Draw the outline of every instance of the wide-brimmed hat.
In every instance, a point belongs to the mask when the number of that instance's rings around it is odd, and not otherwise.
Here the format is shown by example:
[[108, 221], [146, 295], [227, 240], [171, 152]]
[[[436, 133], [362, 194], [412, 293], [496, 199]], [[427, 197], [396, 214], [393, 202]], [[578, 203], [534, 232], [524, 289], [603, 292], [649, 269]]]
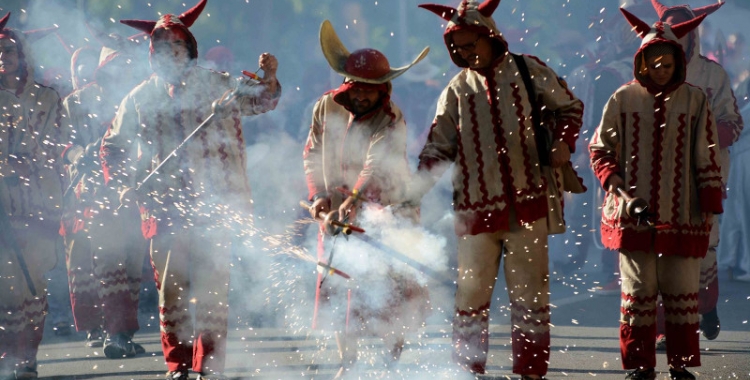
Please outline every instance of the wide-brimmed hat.
[[425, 47], [422, 51], [409, 65], [393, 69], [384, 55], [377, 50], [368, 48], [357, 50], [350, 53], [340, 40], [330, 22], [326, 20], [321, 24], [320, 36], [321, 49], [331, 68], [338, 73], [354, 81], [375, 84], [380, 84], [388, 82], [403, 74], [414, 65], [426, 57], [429, 51], [429, 47]]

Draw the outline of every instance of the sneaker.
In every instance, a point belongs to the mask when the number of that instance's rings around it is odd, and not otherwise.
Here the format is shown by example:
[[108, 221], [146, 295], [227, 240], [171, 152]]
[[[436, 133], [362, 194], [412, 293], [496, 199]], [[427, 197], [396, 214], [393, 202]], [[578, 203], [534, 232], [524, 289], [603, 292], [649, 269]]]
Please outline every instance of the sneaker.
[[213, 372], [209, 374], [200, 374], [197, 378], [197, 380], [228, 380], [229, 378], [221, 373], [219, 372]]
[[86, 340], [85, 345], [90, 348], [95, 348], [103, 346], [103, 337], [101, 329], [96, 329], [88, 331]]
[[681, 371], [677, 371], [673, 369], [669, 368], [670, 379], [673, 380], [694, 380], [697, 378], [692, 374], [684, 369]]
[[[537, 380], [536, 378], [532, 378], [532, 377], [527, 375], [523, 375], [521, 378], [521, 380]], [[544, 377], [541, 377], [537, 379], [540, 380], [548, 380]]]
[[713, 340], [717, 338], [719, 334], [720, 330], [720, 323], [716, 307], [707, 313], [702, 315], [700, 323], [700, 328], [704, 337], [709, 340]]
[[656, 374], [654, 368], [648, 368], [650, 369], [643, 370], [637, 369], [629, 373], [625, 378], [625, 380], [656, 380]]
[[655, 344], [655, 349], [658, 351], [665, 351], [667, 347], [667, 345], [666, 336], [663, 334], [659, 334], [657, 337]]
[[619, 278], [615, 278], [607, 284], [593, 288], [594, 295], [607, 296], [615, 296], [615, 295], [619, 296], [621, 293], [621, 284]]
[[116, 359], [126, 357], [132, 357], [136, 355], [135, 348], [126, 335], [122, 334], [117, 334], [113, 336], [108, 334], [104, 344], [104, 353], [107, 358]]
[[750, 282], [750, 273], [747, 273], [740, 275], [732, 277], [733, 281], [746, 282]]
[[188, 372], [176, 371], [170, 371], [166, 373], [165, 378], [165, 379], [172, 380], [189, 380], [189, 377]]

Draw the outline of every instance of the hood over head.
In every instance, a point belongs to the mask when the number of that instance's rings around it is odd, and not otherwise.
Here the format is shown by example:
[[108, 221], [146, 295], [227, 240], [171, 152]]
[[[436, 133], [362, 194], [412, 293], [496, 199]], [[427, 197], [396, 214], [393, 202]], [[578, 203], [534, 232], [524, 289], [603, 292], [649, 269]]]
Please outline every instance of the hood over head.
[[121, 23], [137, 29], [150, 35], [150, 55], [149, 59], [153, 68], [154, 62], [154, 43], [163, 39], [168, 30], [176, 32], [187, 44], [190, 58], [193, 65], [198, 57], [198, 52], [197, 41], [189, 29], [197, 19], [200, 14], [207, 4], [207, 0], [200, 0], [195, 6], [178, 16], [171, 14], [162, 15], [157, 21], [139, 20], [120, 20]]
[[[678, 40], [696, 28], [702, 22], [706, 15], [701, 16], [672, 26], [661, 21], [656, 22], [652, 27], [623, 8], [619, 8], [634, 31], [643, 41], [634, 58], [634, 75], [637, 81], [652, 92], [659, 91], [670, 91], [684, 83], [687, 71], [687, 64], [684, 52]], [[675, 56], [675, 77], [668, 85], [666, 89], [661, 89], [648, 78], [646, 62], [648, 57], [660, 54], [671, 53]]]
[[[101, 48], [100, 49], [87, 45], [77, 49], [72, 53], [71, 60], [71, 76], [73, 88], [75, 90], [80, 88], [93, 81], [94, 79], [94, 72], [97, 68]], [[82, 71], [78, 68], [82, 65]]]
[[[661, 22], [666, 22], [669, 17], [675, 15], [680, 14], [686, 21], [700, 16], [709, 15], [716, 11], [726, 3], [722, 1], [717, 3], [697, 8], [692, 8], [687, 4], [672, 6], [667, 6], [663, 4], [658, 0], [651, 0], [651, 3]], [[690, 62], [692, 58], [700, 53], [700, 39], [697, 31], [691, 31], [688, 35], [687, 47], [685, 50], [687, 61]]]
[[452, 33], [461, 30], [470, 30], [482, 35], [490, 37], [494, 45], [496, 45], [497, 51], [504, 53], [508, 51], [508, 45], [502, 34], [497, 27], [492, 17], [493, 13], [499, 4], [501, 0], [485, 0], [480, 3], [475, 0], [462, 0], [458, 8], [454, 8], [447, 6], [436, 4], [420, 4], [419, 7], [426, 9], [436, 14], [448, 22], [444, 34], [444, 39], [451, 58], [456, 65], [463, 68], [469, 67], [469, 63], [460, 56], [452, 47]]
[[34, 63], [28, 44], [33, 42], [57, 30], [57, 26], [48, 28], [25, 31], [19, 31], [6, 27], [10, 17], [10, 11], [4, 17], [0, 18], [0, 39], [8, 39], [14, 41], [17, 46], [18, 51], [19, 67], [20, 71], [19, 76], [21, 84], [16, 90], [16, 95], [19, 96], [23, 91], [24, 87], [34, 82]]

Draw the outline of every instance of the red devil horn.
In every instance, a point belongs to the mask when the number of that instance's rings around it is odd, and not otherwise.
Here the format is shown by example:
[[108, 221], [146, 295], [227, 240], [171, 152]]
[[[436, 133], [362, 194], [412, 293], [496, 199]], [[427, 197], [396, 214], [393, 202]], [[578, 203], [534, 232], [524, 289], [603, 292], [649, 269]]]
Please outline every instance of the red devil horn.
[[479, 5], [477, 9], [483, 16], [487, 17], [491, 17], [493, 13], [499, 4], [501, 0], [486, 0], [481, 4]]
[[120, 20], [121, 23], [142, 31], [150, 35], [152, 32], [156, 24], [156, 21], [136, 20]]
[[23, 33], [25, 37], [28, 42], [33, 42], [38, 40], [45, 36], [55, 31], [60, 27], [54, 26], [48, 28], [25, 31]]
[[703, 15], [696, 17], [691, 20], [672, 26], [671, 29], [675, 36], [679, 39], [681, 38], [696, 28], [709, 14], [703, 14]]
[[421, 4], [417, 6], [424, 9], [425, 9], [434, 13], [440, 17], [447, 21], [451, 21], [452, 17], [456, 13], [456, 9], [447, 6], [436, 4]]
[[10, 13], [9, 11], [1, 20], [0, 18], [0, 30], [3, 30], [5, 27], [9, 19]]
[[72, 56], [74, 50], [72, 46], [67, 43], [59, 33], [55, 31], [56, 32], [54, 32], [58, 40], [62, 46], [68, 53], [68, 54]]
[[660, 20], [661, 18], [662, 20], [665, 14], [669, 9], [669, 7], [668, 7], [663, 4], [658, 1], [660, 0], [651, 0], [652, 5], [657, 14]]
[[694, 8], [693, 11], [697, 17], [705, 14], [709, 15], [711, 14], [717, 10], [726, 3], [724, 2], [718, 2], [718, 3], [705, 6], [697, 8]]
[[641, 38], [645, 37], [651, 29], [650, 25], [641, 20], [631, 13], [623, 8], [619, 8], [628, 22], [633, 28], [637, 35]]
[[192, 26], [203, 10], [207, 4], [207, 0], [200, 0], [194, 7], [183, 13], [178, 17], [183, 24], [188, 27]]

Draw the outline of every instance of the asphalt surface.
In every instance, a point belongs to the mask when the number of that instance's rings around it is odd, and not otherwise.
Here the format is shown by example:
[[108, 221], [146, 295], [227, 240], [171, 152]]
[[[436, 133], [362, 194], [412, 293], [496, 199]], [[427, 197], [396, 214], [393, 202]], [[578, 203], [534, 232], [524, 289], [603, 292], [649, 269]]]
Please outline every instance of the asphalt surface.
[[[555, 276], [551, 287], [552, 301], [552, 349], [548, 379], [624, 379], [626, 372], [621, 368], [618, 335], [619, 297], [598, 295], [594, 288], [600, 285], [601, 276], [593, 263], [567, 277]], [[238, 379], [331, 379], [339, 368], [335, 342], [314, 331], [304, 328], [290, 329], [267, 325], [261, 317], [234, 313], [230, 317], [230, 327], [226, 376]], [[162, 379], [167, 369], [163, 361], [158, 330], [158, 316], [147, 308], [140, 313], [141, 330], [134, 339], [145, 347], [147, 353], [134, 358], [113, 360], [105, 358], [101, 349], [91, 349], [84, 346], [85, 335], [78, 332], [66, 337], [57, 336], [47, 327], [38, 357], [40, 378], [54, 379]], [[395, 367], [386, 368], [381, 356], [382, 345], [375, 341], [363, 341], [358, 364], [346, 378], [423, 379], [473, 379], [450, 366], [450, 316], [444, 310], [452, 310], [453, 290], [437, 284], [430, 288], [435, 311], [424, 329], [408, 339], [401, 361]], [[719, 337], [711, 342], [701, 337], [701, 367], [691, 369], [698, 379], [750, 379], [750, 283], [734, 282], [722, 273], [720, 277], [720, 298], [718, 307], [722, 328]], [[485, 378], [516, 379], [511, 372], [512, 362], [509, 340], [510, 327], [503, 287], [499, 284], [492, 307], [489, 373]], [[666, 356], [661, 352], [658, 357], [658, 379], [668, 379]]]

